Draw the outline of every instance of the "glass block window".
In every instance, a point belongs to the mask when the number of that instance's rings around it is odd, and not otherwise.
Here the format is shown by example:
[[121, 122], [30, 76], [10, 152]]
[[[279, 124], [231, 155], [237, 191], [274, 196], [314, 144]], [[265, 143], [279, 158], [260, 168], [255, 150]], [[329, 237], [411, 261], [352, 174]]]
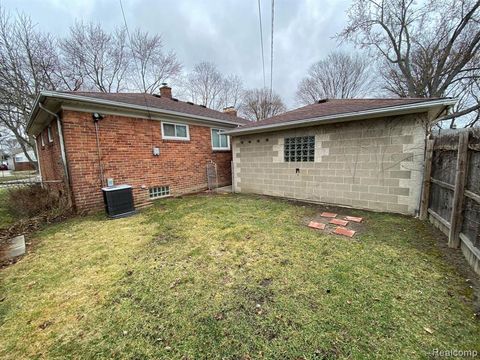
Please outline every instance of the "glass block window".
[[313, 162], [315, 153], [315, 136], [304, 136], [302, 137], [290, 137], [284, 139], [284, 156], [285, 162]]
[[165, 197], [170, 195], [170, 190], [169, 186], [161, 186], [159, 187], [155, 187], [149, 188], [149, 193], [150, 199]]

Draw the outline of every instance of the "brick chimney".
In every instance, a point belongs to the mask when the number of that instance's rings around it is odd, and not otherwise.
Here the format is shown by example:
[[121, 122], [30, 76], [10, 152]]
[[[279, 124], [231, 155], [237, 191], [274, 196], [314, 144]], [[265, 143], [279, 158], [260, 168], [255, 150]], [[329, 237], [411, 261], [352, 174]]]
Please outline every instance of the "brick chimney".
[[171, 99], [172, 98], [172, 94], [171, 87], [168, 86], [167, 83], [162, 83], [162, 85], [160, 88], [160, 94], [162, 98], [167, 98]]
[[232, 106], [228, 107], [227, 107], [223, 109], [223, 112], [231, 116], [236, 117], [237, 115], [237, 110]]

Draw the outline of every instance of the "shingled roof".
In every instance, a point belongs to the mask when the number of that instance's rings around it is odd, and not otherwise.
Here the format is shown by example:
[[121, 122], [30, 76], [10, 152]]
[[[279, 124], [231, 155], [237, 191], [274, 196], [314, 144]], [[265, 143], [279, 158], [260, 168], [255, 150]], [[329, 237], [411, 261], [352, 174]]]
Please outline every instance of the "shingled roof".
[[208, 108], [204, 106], [178, 100], [174, 98], [165, 98], [155, 94], [133, 93], [112, 93], [90, 92], [82, 92], [76, 91], [74, 92], [60, 92], [62, 93], [91, 98], [123, 103], [140, 106], [145, 106], [153, 109], [174, 111], [186, 114], [234, 122], [241, 124], [247, 124], [251, 122], [242, 118], [230, 115], [226, 113]]
[[265, 129], [270, 129], [286, 127], [304, 126], [315, 123], [329, 123], [341, 121], [346, 121], [361, 118], [392, 115], [396, 112], [401, 113], [427, 112], [431, 109], [436, 108], [444, 109], [446, 107], [454, 104], [456, 100], [449, 98], [380, 98], [376, 99], [327, 99], [321, 100], [316, 103], [302, 107], [256, 122], [251, 122], [236, 129], [225, 131], [230, 134], [253, 132], [259, 131]]
[[325, 116], [356, 112], [374, 109], [384, 108], [393, 106], [417, 103], [434, 100], [438, 99], [412, 98], [380, 98], [378, 99], [330, 99], [320, 100], [319, 102], [289, 111], [282, 114], [265, 119], [261, 121], [250, 123], [243, 127], [252, 127], [270, 124], [280, 123], [295, 120], [300, 120], [320, 117]]

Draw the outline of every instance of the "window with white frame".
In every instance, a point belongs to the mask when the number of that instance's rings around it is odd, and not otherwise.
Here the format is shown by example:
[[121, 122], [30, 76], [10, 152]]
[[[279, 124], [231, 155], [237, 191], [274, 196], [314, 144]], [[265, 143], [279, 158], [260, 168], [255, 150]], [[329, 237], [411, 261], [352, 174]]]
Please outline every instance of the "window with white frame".
[[219, 133], [223, 130], [217, 129], [211, 129], [211, 133], [212, 147], [213, 150], [229, 150], [230, 148], [230, 140], [228, 135], [223, 134]]
[[150, 199], [160, 198], [165, 197], [170, 195], [170, 190], [169, 186], [158, 186], [160, 187], [155, 187], [149, 188], [149, 195]]
[[162, 138], [164, 139], [183, 140], [189, 140], [189, 129], [188, 125], [182, 124], [170, 123], [162, 122]]
[[54, 141], [53, 140], [52, 127], [50, 126], [48, 126], [47, 130], [48, 140], [50, 143]]

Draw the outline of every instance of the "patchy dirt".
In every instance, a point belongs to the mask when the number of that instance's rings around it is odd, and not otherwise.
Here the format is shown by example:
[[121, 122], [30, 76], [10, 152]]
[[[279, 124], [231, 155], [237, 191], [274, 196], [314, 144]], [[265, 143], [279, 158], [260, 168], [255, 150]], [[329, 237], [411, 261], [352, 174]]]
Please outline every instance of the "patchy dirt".
[[[432, 225], [418, 220], [419, 226], [429, 226], [432, 236], [435, 240], [435, 245], [439, 250], [444, 261], [453, 266], [469, 285], [472, 290], [473, 296], [472, 304], [475, 316], [480, 322], [480, 276], [475, 273], [464, 257], [461, 249], [453, 249], [448, 247], [448, 239], [443, 233]], [[357, 236], [363, 233], [368, 225], [369, 219], [366, 215], [367, 211], [320, 204], [315, 204], [292, 200], [284, 200], [287, 202], [300, 206], [314, 210], [316, 214], [315, 216], [304, 217], [302, 220], [306, 227], [310, 221], [326, 224], [325, 229], [321, 231], [332, 235], [337, 226], [328, 222], [332, 219], [319, 216], [323, 212], [328, 212], [337, 213], [337, 219], [343, 219], [347, 216], [360, 216], [364, 219], [361, 223], [349, 222], [347, 228], [357, 231], [353, 238], [358, 240]], [[415, 246], [420, 249], [427, 251], [431, 250], [431, 244], [419, 242], [415, 242]], [[398, 216], [402, 216], [411, 217], [399, 214]], [[470, 302], [466, 297], [465, 301]]]
[[443, 233], [432, 225], [432, 234], [435, 240], [435, 245], [440, 251], [443, 259], [449, 264], [455, 267], [460, 275], [466, 279], [464, 280], [468, 283], [472, 290], [473, 295], [473, 299], [472, 303], [476, 319], [480, 322], [480, 276], [474, 272], [470, 265], [467, 262], [460, 248], [454, 249], [448, 247], [448, 239]]
[[47, 225], [61, 222], [73, 216], [73, 212], [69, 211], [59, 215], [44, 214], [34, 217], [22, 219], [18, 220], [10, 226], [6, 228], [0, 229], [0, 250], [7, 246], [7, 240], [19, 235], [25, 235], [26, 250], [25, 254], [8, 260], [0, 261], [0, 270], [19, 261], [21, 259], [28, 253], [35, 244], [31, 240], [31, 235], [37, 231], [43, 228]]

